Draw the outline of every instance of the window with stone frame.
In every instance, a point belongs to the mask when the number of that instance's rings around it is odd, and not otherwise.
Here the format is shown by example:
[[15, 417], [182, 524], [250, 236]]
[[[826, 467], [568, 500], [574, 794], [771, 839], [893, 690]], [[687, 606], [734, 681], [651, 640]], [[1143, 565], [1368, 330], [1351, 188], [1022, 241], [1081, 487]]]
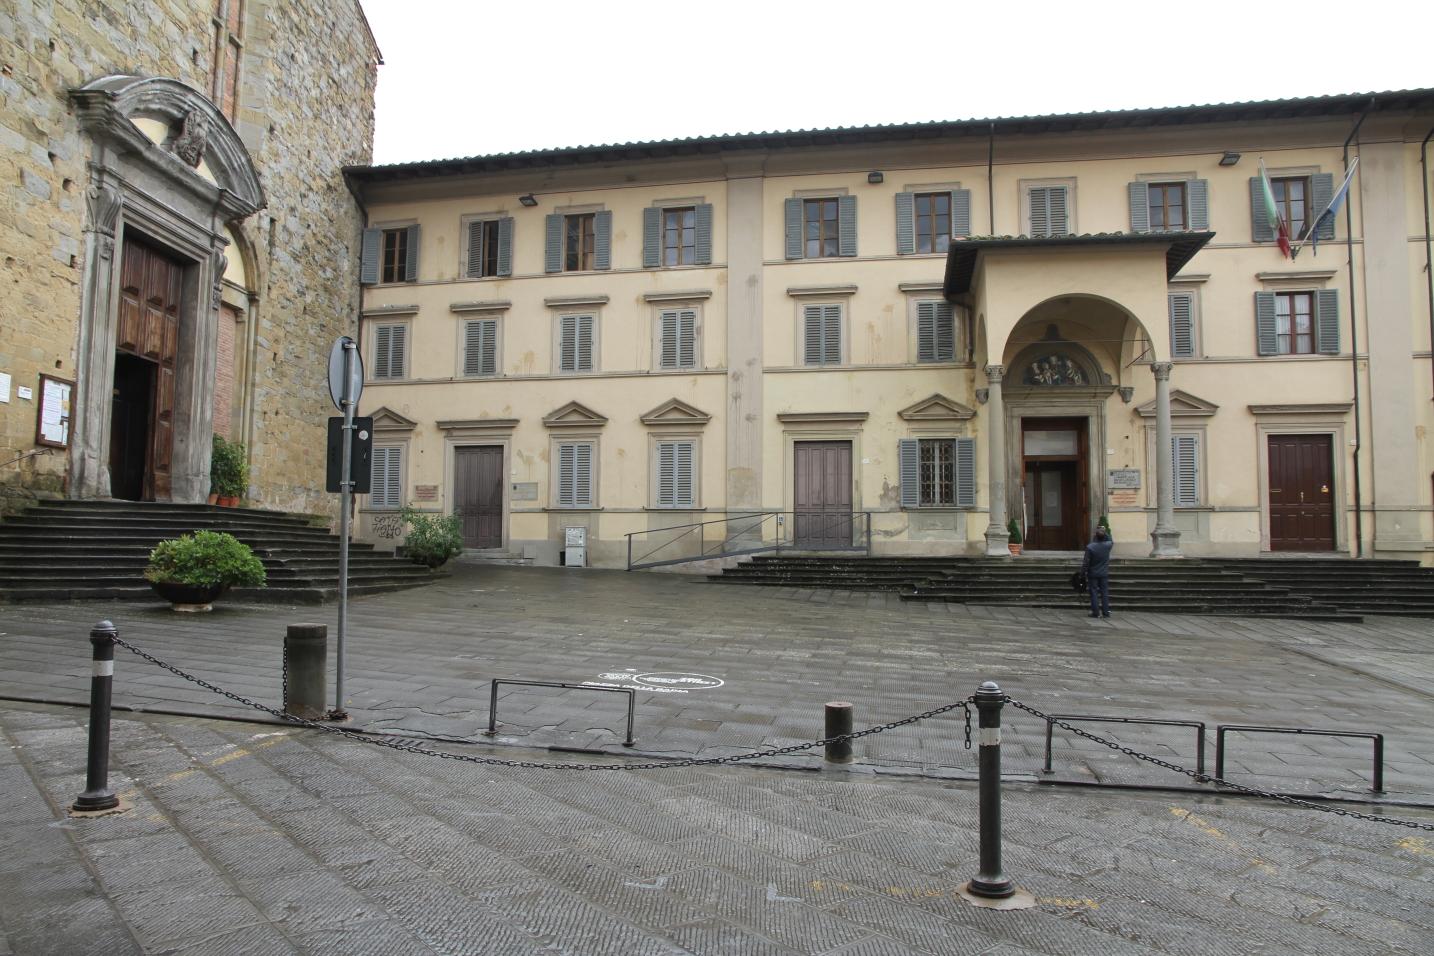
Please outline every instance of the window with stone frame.
[[970, 508], [975, 506], [976, 481], [975, 474], [975, 440], [970, 437], [902, 439], [898, 442], [900, 490], [902, 508]]
[[916, 303], [917, 323], [917, 359], [918, 363], [955, 361], [955, 321], [953, 309], [949, 302], [938, 300], [920, 300]]
[[913, 197], [915, 236], [915, 252], [920, 253], [944, 253], [948, 252], [952, 231], [952, 193], [948, 191], [925, 193], [916, 193]]
[[369, 509], [401, 509], [404, 503], [402, 486], [403, 470], [403, 446], [398, 445], [376, 446], [372, 447], [371, 470], [371, 481], [368, 505]]
[[242, 39], [243, 25], [243, 0], [216, 0], [213, 20], [215, 35], [214, 59], [211, 81], [211, 97], [231, 124], [236, 120], [239, 94], [240, 64], [243, 47]]
[[565, 215], [563, 225], [563, 271], [589, 271], [595, 269], [596, 233], [596, 216], [592, 213]]
[[594, 443], [589, 441], [574, 442], [561, 442], [556, 445], [556, 483], [554, 503], [557, 508], [595, 508], [594, 486]]
[[655, 442], [656, 494], [656, 508], [690, 508], [696, 505], [696, 442], [692, 439]]
[[840, 255], [839, 218], [839, 203], [837, 198], [806, 199], [803, 203], [803, 230], [805, 258], [836, 257]]
[[1277, 354], [1313, 354], [1315, 350], [1314, 311], [1314, 295], [1309, 292], [1283, 292], [1274, 294], [1275, 303]]
[[1186, 184], [1182, 182], [1148, 183], [1149, 230], [1154, 231], [1184, 231], [1187, 227]]
[[1296, 240], [1304, 238], [1309, 228], [1311, 183], [1310, 176], [1280, 177], [1271, 180], [1271, 187], [1277, 207], [1288, 228], [1291, 239]]
[[407, 338], [408, 326], [404, 324], [387, 324], [373, 326], [371, 378], [375, 380], [405, 378], [407, 371]]
[[409, 252], [410, 229], [406, 228], [386, 229], [382, 231], [382, 239], [380, 269], [380, 281], [384, 283], [398, 283], [407, 281], [407, 267]]
[[691, 265], [696, 263], [696, 208], [692, 206], [662, 209], [662, 265], [669, 267], [683, 265]]

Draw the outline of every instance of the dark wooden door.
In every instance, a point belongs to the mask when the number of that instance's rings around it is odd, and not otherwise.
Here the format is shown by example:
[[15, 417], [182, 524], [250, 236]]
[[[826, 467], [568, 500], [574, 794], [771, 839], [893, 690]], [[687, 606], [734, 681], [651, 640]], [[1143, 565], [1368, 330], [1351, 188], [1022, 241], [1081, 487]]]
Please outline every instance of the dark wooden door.
[[796, 547], [816, 550], [851, 547], [853, 542], [851, 442], [846, 441], [795, 442], [795, 508], [793, 542]]
[[503, 446], [474, 446], [456, 448], [455, 513], [462, 518], [464, 547], [477, 549], [501, 548], [503, 539]]
[[1270, 536], [1271, 551], [1331, 551], [1335, 549], [1332, 441], [1330, 435], [1275, 435], [1268, 438], [1268, 457]]
[[148, 436], [146, 442], [143, 497], [148, 500], [169, 500], [171, 491], [175, 383], [183, 273], [183, 265], [159, 251], [128, 237], [123, 246], [116, 348], [121, 353], [139, 358], [154, 365]]
[[1078, 550], [1083, 547], [1081, 513], [1077, 462], [1029, 462], [1025, 476], [1026, 511], [1026, 538], [1024, 546], [1027, 550]]

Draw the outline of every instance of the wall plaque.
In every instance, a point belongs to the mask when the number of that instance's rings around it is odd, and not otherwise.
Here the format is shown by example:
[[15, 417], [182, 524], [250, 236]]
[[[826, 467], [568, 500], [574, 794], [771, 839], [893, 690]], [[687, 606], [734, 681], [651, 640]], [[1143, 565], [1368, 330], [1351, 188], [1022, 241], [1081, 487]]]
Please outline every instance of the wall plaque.
[[1141, 473], [1139, 469], [1129, 468], [1125, 469], [1110, 469], [1108, 473], [1107, 488], [1112, 492], [1120, 490], [1138, 490], [1141, 486]]
[[434, 484], [419, 484], [414, 486], [414, 492], [413, 496], [415, 500], [424, 501], [432, 501], [437, 500], [438, 496], [439, 486]]
[[516, 482], [511, 484], [511, 500], [516, 501], [533, 501], [538, 500], [538, 482]]
[[67, 447], [69, 439], [70, 405], [72, 382], [41, 374], [40, 379], [41, 400], [37, 412], [35, 443], [44, 446], [62, 448]]

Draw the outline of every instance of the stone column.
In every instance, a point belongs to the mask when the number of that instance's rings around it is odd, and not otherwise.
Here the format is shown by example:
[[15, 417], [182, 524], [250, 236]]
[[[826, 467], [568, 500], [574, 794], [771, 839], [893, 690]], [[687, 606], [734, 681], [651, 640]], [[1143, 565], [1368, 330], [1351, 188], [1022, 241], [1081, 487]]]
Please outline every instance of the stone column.
[[78, 347], [76, 359], [77, 379], [72, 405], [69, 496], [76, 498], [101, 498], [110, 496], [109, 452], [115, 345], [113, 305], [118, 265], [117, 235], [123, 203], [121, 193], [101, 167], [90, 165], [91, 181], [87, 189], [87, 219], [84, 231], [84, 250]]
[[1152, 363], [1156, 386], [1156, 483], [1157, 513], [1155, 529], [1151, 534], [1153, 545], [1150, 557], [1181, 557], [1179, 534], [1174, 522], [1173, 485], [1173, 458], [1169, 385], [1172, 364], [1168, 362]]
[[987, 556], [1009, 556], [1007, 524], [1006, 473], [1007, 469], [1005, 441], [1006, 427], [1002, 394], [1002, 380], [1005, 369], [1002, 365], [989, 365], [985, 368], [988, 384], [987, 412], [988, 444], [988, 475], [989, 522], [985, 534]]

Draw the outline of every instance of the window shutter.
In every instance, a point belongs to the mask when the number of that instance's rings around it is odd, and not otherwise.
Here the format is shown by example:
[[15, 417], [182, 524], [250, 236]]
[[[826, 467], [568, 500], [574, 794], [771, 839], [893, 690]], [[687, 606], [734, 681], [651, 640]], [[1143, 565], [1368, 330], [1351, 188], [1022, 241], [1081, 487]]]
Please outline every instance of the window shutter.
[[378, 229], [364, 229], [362, 233], [360, 283], [365, 284], [376, 284], [379, 280], [379, 266], [382, 242], [382, 231]]
[[919, 483], [919, 442], [915, 439], [900, 439], [898, 443], [899, 447], [899, 478], [901, 507], [906, 508], [915, 508], [920, 506]]
[[1255, 292], [1255, 301], [1257, 344], [1257, 355], [1269, 356], [1278, 354], [1278, 344], [1276, 310], [1276, 295], [1272, 292]]
[[1189, 358], [1195, 355], [1193, 319], [1193, 293], [1173, 293], [1168, 296], [1171, 344], [1171, 357], [1176, 358]]
[[955, 499], [956, 507], [971, 508], [976, 506], [976, 488], [975, 439], [968, 437], [954, 439], [955, 449], [956, 480]]
[[466, 269], [465, 277], [470, 278], [477, 278], [482, 277], [482, 270], [483, 256], [482, 241], [484, 221], [479, 220], [468, 222], [468, 245]]
[[559, 448], [558, 489], [557, 502], [560, 507], [570, 507], [576, 504], [573, 488], [575, 477], [574, 459], [576, 446], [569, 444], [561, 444]]
[[1053, 218], [1052, 208], [1054, 200], [1053, 195], [1059, 187], [1034, 187], [1029, 190], [1030, 216], [1030, 234], [1034, 237], [1047, 237], [1053, 235], [1057, 225]]
[[937, 322], [937, 303], [933, 301], [923, 301], [917, 303], [917, 316], [918, 362], [932, 362], [937, 360], [936, 328]]
[[575, 446], [574, 465], [573, 498], [575, 506], [592, 507], [594, 503], [592, 491], [592, 457], [593, 445], [584, 443]]
[[1198, 436], [1192, 435], [1172, 435], [1173, 487], [1174, 506], [1179, 507], [1195, 507], [1199, 505], [1198, 482]]
[[712, 261], [713, 206], [709, 204], [697, 204], [694, 209], [695, 231], [695, 265], [710, 265]]
[[550, 214], [545, 217], [545, 273], [552, 273], [561, 272], [563, 264], [562, 249], [564, 217], [560, 214]]
[[665, 311], [660, 314], [660, 356], [659, 363], [661, 368], [676, 368], [678, 363], [678, 345], [679, 333], [678, 311]]
[[838, 305], [823, 306], [823, 344], [822, 364], [837, 365], [841, 363], [841, 325], [842, 307]]
[[465, 325], [464, 376], [486, 376], [496, 374], [496, 319], [468, 321]]
[[562, 316], [560, 320], [560, 372], [571, 372], [576, 371], [577, 356], [576, 350], [577, 338], [577, 316]]
[[399, 508], [403, 506], [402, 485], [402, 470], [403, 466], [402, 447], [390, 447], [386, 470], [387, 484], [386, 507]]
[[384, 507], [387, 493], [387, 462], [390, 449], [386, 447], [374, 447], [371, 451], [371, 480], [369, 500], [369, 506], [373, 508]]
[[914, 213], [914, 194], [910, 192], [898, 192], [895, 197], [896, 223], [896, 246], [897, 254], [902, 255], [913, 254], [915, 250]]
[[820, 365], [823, 353], [821, 340], [823, 327], [822, 316], [823, 307], [813, 305], [804, 307], [804, 365]]
[[377, 326], [374, 332], [374, 357], [372, 374], [375, 379], [391, 377], [390, 368], [391, 334], [391, 326]]
[[661, 253], [662, 249], [662, 226], [663, 210], [656, 207], [648, 207], [643, 209], [643, 268], [658, 268], [662, 263]]
[[1339, 296], [1338, 290], [1325, 289], [1315, 292], [1315, 316], [1316, 350], [1322, 354], [1336, 354], [1340, 353]]
[[401, 378], [405, 376], [406, 362], [406, 334], [408, 330], [406, 326], [394, 326], [391, 330], [391, 339], [389, 359], [390, 377]]
[[1149, 211], [1149, 191], [1148, 184], [1144, 182], [1130, 182], [1128, 187], [1130, 222], [1131, 231], [1135, 233], [1146, 233], [1150, 232]]
[[696, 314], [695, 310], [682, 310], [677, 315], [677, 366], [684, 368], [695, 368], [695, 334]]
[[374, 508], [399, 508], [402, 504], [401, 490], [402, 450], [399, 446], [373, 448], [372, 453], [372, 478], [369, 505]]
[[970, 220], [971, 194], [969, 189], [960, 189], [951, 191], [951, 221], [952, 237], [968, 237], [971, 233]]
[[1062, 185], [1048, 188], [1050, 236], [1064, 236], [1070, 233], [1068, 222], [1068, 189]]
[[514, 221], [513, 217], [502, 217], [498, 223], [498, 238], [497, 275], [502, 277], [511, 276], [512, 272], [512, 244]]
[[576, 316], [576, 370], [581, 372], [592, 371], [594, 367], [593, 352], [594, 317], [590, 315]]
[[611, 249], [612, 215], [611, 211], [604, 210], [596, 213], [594, 219], [595, 239], [594, 251], [595, 267], [598, 271], [610, 269]]
[[677, 444], [675, 502], [678, 506], [695, 506], [694, 442], [682, 442]]
[[1275, 240], [1275, 235], [1268, 219], [1260, 177], [1256, 176], [1249, 179], [1252, 225], [1252, 242], [1270, 242]]
[[803, 258], [803, 242], [802, 201], [797, 198], [788, 198], [784, 200], [785, 232], [785, 259], [790, 260]]
[[1188, 228], [1193, 231], [1205, 231], [1209, 228], [1208, 205], [1208, 181], [1203, 179], [1187, 180]]
[[838, 200], [838, 239], [839, 255], [843, 257], [853, 257], [857, 255], [857, 241], [856, 196], [840, 196]]
[[[1311, 176], [1311, 203], [1307, 213], [1308, 218], [1322, 216], [1332, 200], [1334, 186], [1332, 173], [1320, 173]], [[1320, 226], [1316, 238], [1323, 240], [1335, 239], [1336, 217], [1331, 217]]]
[[673, 507], [676, 502], [675, 486], [676, 478], [676, 443], [668, 442], [659, 442], [657, 446], [658, 457], [657, 496], [657, 507]]
[[420, 226], [415, 224], [407, 227], [407, 239], [405, 269], [405, 282], [416, 282], [418, 270], [418, 260], [420, 237]]

